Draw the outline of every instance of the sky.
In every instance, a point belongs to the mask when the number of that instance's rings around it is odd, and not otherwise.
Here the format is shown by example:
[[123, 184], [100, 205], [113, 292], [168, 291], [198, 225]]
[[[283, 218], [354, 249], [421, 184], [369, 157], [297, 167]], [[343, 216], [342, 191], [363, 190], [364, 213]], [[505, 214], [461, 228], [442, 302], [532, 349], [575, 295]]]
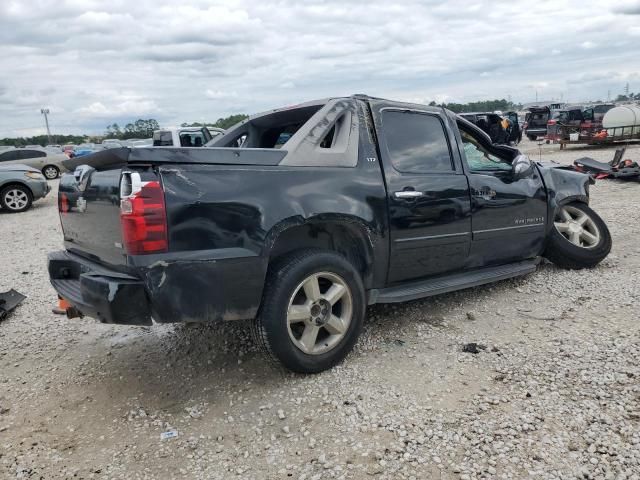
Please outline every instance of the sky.
[[48, 108], [52, 134], [101, 134], [110, 123], [125, 124], [139, 118], [156, 118], [163, 127], [187, 122], [211, 122], [234, 113], [253, 113], [313, 99], [361, 93], [412, 102], [463, 102], [502, 98], [524, 103], [540, 99], [559, 99], [572, 102], [602, 99], [622, 93], [627, 82], [631, 91], [640, 92], [640, 64], [637, 47], [640, 40], [640, 0], [521, 1], [341, 0], [182, 0], [176, 3], [163, 0], [0, 0], [0, 137], [27, 136], [46, 133], [40, 108]]

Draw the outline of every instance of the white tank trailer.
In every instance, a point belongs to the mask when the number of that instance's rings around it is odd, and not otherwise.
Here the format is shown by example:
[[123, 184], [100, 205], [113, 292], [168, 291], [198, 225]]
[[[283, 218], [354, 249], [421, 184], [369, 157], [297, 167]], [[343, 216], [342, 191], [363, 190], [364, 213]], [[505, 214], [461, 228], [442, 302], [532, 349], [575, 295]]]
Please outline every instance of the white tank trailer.
[[[636, 105], [624, 105], [615, 107], [606, 112], [603, 118], [603, 128], [607, 129], [607, 134], [618, 136], [623, 135], [640, 134], [640, 107]], [[624, 129], [618, 128], [614, 129], [614, 127], [629, 127]]]

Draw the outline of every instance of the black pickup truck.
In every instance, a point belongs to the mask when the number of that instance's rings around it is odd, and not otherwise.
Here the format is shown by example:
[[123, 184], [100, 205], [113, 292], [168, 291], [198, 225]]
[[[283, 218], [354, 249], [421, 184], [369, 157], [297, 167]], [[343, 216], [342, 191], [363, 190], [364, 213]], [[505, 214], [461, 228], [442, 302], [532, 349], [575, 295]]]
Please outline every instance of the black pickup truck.
[[250, 117], [201, 149], [163, 148], [113, 149], [68, 162], [72, 172], [62, 177], [59, 190], [59, 208], [66, 250], [50, 253], [48, 263], [50, 279], [57, 292], [72, 305], [67, 312], [70, 317], [87, 315], [108, 323], [149, 326], [153, 322], [198, 322], [251, 319], [256, 338], [271, 357], [295, 372], [317, 372], [332, 366], [345, 357], [358, 338], [367, 305], [411, 300], [532, 273], [543, 256], [568, 269], [594, 266], [610, 252], [611, 238], [605, 223], [588, 207], [590, 176], [562, 169], [559, 164], [535, 164], [512, 147], [492, 144], [488, 136], [474, 125], [444, 109], [357, 96], [311, 102]]

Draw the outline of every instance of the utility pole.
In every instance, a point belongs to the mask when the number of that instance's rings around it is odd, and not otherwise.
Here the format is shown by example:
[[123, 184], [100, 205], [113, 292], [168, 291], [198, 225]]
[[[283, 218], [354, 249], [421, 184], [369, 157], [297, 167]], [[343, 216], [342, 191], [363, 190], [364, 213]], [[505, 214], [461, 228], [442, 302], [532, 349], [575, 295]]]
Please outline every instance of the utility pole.
[[51, 111], [47, 108], [42, 108], [41, 110], [41, 114], [43, 114], [45, 119], [46, 128], [47, 130], [48, 144], [51, 144], [51, 137], [49, 125], [48, 120], [48, 115]]

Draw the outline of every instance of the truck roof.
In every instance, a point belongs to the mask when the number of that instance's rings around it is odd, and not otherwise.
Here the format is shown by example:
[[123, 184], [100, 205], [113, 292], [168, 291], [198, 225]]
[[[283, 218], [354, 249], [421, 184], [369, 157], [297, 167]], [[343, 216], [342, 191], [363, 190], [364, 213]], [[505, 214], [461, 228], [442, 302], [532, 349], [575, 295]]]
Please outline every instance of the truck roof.
[[372, 101], [389, 103], [402, 108], [413, 109], [419, 108], [423, 110], [426, 109], [432, 111], [442, 111], [444, 107], [435, 107], [417, 103], [403, 102], [370, 96], [365, 94], [354, 94], [349, 96], [344, 96], [328, 97], [309, 101], [301, 103], [264, 111], [251, 115], [228, 129], [231, 130], [235, 127], [262, 117], [276, 113], [315, 107], [321, 107], [332, 100], [351, 99], [362, 100], [367, 102]]

